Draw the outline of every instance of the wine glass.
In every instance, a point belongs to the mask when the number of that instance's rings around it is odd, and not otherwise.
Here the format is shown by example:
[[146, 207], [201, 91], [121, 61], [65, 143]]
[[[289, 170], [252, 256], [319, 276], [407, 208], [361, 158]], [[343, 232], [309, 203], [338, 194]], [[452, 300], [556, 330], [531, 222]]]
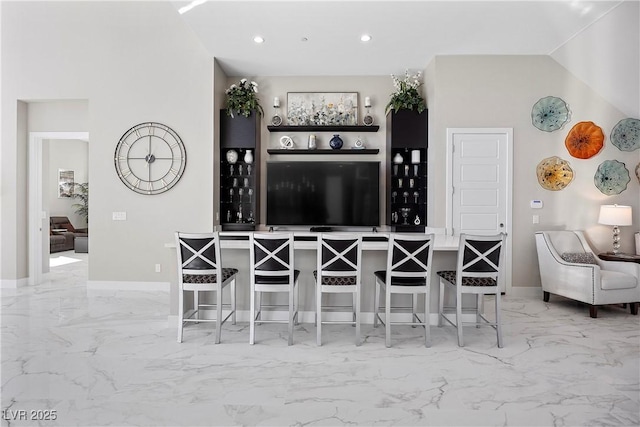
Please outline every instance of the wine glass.
[[416, 204], [418, 203], [419, 193], [418, 191], [414, 191], [413, 195], [414, 199], [414, 203]]
[[230, 176], [234, 175], [234, 166], [232, 163], [230, 166]]
[[252, 167], [252, 165], [250, 164], [248, 165], [247, 166], [247, 174], [250, 175], [251, 175]]
[[408, 201], [409, 193], [410, 192], [406, 191], [404, 192], [403, 193], [404, 203], [407, 203]]
[[243, 188], [240, 188], [238, 191], [239, 197], [241, 201], [242, 199], [242, 195], [243, 197], [244, 192]]
[[408, 225], [408, 223], [407, 219], [409, 215], [411, 209], [407, 207], [404, 207], [400, 209], [402, 217], [403, 217], [403, 223], [404, 225]]
[[391, 195], [392, 197], [392, 202], [394, 203], [396, 202], [397, 192], [394, 190]]
[[233, 188], [230, 188], [229, 193], [230, 197], [230, 201], [231, 203], [233, 202], [233, 198], [234, 192]]
[[405, 165], [404, 168], [404, 174], [407, 178], [409, 175], [409, 165]]

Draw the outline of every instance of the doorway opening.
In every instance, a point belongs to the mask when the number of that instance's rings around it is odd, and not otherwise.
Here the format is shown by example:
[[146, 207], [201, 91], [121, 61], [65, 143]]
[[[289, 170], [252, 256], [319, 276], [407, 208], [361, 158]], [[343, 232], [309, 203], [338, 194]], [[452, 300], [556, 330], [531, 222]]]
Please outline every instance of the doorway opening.
[[29, 215], [29, 285], [36, 285], [43, 282], [43, 271], [49, 269], [49, 208], [44, 183], [43, 162], [49, 160], [44, 158], [44, 145], [46, 140], [80, 140], [89, 142], [89, 132], [29, 132], [29, 181], [28, 185], [29, 189], [28, 211]]

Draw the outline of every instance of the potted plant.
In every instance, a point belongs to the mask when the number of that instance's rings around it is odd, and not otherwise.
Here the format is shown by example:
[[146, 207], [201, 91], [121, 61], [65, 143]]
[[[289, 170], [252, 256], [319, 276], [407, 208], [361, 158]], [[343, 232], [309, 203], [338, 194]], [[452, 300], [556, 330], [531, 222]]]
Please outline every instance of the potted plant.
[[257, 97], [258, 89], [258, 84], [253, 81], [249, 82], [246, 78], [240, 80], [239, 84], [233, 84], [226, 90], [227, 100], [227, 106], [226, 111], [229, 116], [234, 117], [234, 113], [248, 118], [254, 110], [259, 112], [262, 116], [264, 114], [263, 110], [259, 103], [259, 98]]
[[416, 110], [419, 114], [426, 110], [426, 105], [425, 101], [417, 89], [422, 85], [420, 72], [413, 75], [410, 75], [408, 70], [406, 70], [404, 78], [401, 80], [393, 74], [391, 76], [393, 80], [394, 87], [396, 91], [392, 93], [391, 98], [385, 109], [385, 115], [392, 109], [396, 113], [401, 110]]
[[75, 213], [84, 218], [88, 225], [88, 182], [83, 183], [74, 183], [74, 191], [71, 197], [78, 200], [79, 202], [72, 205], [72, 207], [76, 209]]

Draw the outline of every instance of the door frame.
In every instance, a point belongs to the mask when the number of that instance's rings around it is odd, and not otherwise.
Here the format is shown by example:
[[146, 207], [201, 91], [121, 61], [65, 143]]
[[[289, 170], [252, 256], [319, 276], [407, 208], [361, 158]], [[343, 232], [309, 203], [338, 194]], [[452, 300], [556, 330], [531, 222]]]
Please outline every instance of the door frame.
[[447, 235], [453, 235], [453, 179], [454, 175], [453, 166], [453, 149], [454, 135], [459, 134], [500, 134], [505, 135], [507, 139], [506, 156], [506, 178], [505, 189], [506, 217], [505, 221], [506, 243], [506, 248], [505, 259], [506, 265], [504, 278], [505, 280], [505, 287], [503, 291], [508, 294], [512, 288], [512, 215], [513, 193], [513, 128], [446, 128], [446, 143], [446, 230]]
[[68, 140], [75, 139], [89, 141], [89, 132], [29, 132], [28, 183], [28, 204], [29, 220], [28, 231], [29, 253], [29, 285], [37, 285], [43, 282], [43, 255], [44, 249], [43, 242], [45, 229], [48, 233], [48, 228], [42, 224], [49, 217], [48, 212], [43, 209], [43, 176], [42, 172], [43, 150], [43, 140]]

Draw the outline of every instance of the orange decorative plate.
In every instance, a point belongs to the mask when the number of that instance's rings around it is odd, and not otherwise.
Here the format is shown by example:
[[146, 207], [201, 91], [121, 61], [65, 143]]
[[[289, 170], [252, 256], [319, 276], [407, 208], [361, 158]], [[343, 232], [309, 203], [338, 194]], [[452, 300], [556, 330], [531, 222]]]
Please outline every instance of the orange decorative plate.
[[592, 157], [602, 150], [604, 139], [604, 134], [601, 128], [590, 121], [584, 121], [576, 124], [569, 132], [565, 140], [565, 145], [572, 156], [581, 159], [587, 159]]
[[574, 177], [574, 173], [567, 161], [555, 156], [541, 160], [536, 169], [536, 174], [540, 185], [544, 188], [551, 191], [558, 191], [563, 189], [570, 184]]

